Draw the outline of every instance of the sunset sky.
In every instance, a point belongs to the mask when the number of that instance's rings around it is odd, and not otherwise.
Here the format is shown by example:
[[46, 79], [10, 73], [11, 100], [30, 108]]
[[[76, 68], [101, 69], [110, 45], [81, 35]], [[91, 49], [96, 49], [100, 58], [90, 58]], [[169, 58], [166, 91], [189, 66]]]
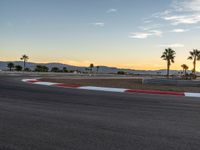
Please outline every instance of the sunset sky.
[[[10, 61], [19, 60], [22, 54], [27, 54], [30, 58], [30, 62], [59, 62], [74, 65], [87, 66], [91, 63], [98, 65], [103, 65], [126, 68], [139, 69], [148, 69], [150, 70], [166, 68], [166, 63], [160, 57], [165, 48], [171, 47], [176, 50], [176, 57], [175, 64], [172, 65], [172, 69], [181, 69], [181, 64], [186, 63], [192, 68], [192, 61], [187, 60], [188, 55], [190, 50], [194, 48], [200, 49], [200, 0], [0, 0], [0, 61]], [[200, 63], [198, 63], [198, 70], [200, 70]]]

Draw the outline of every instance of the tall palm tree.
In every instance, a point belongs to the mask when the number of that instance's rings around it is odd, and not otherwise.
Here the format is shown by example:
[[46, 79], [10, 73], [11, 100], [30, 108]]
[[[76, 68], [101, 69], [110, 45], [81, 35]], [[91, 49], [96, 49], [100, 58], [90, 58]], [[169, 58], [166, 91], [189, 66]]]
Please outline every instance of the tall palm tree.
[[200, 61], [200, 51], [197, 49], [193, 49], [193, 51], [190, 51], [190, 56], [188, 58], [189, 60], [193, 60], [193, 69], [192, 71], [195, 75], [196, 73], [196, 63], [199, 59]]
[[186, 73], [189, 68], [186, 64], [184, 64], [180, 66], [183, 68], [184, 75], [186, 75]]
[[175, 55], [176, 54], [174, 50], [170, 48], [167, 49], [166, 48], [161, 57], [162, 59], [167, 61], [167, 76], [169, 79], [169, 74], [171, 63], [174, 63]]
[[93, 68], [94, 68], [94, 64], [91, 63], [89, 67], [91, 72], [92, 72]]
[[11, 72], [12, 68], [14, 68], [14, 63], [10, 62], [7, 64], [7, 66]]
[[24, 71], [26, 67], [26, 62], [28, 61], [29, 57], [28, 56], [24, 54], [25, 55], [21, 55], [23, 56], [19, 59], [23, 60], [24, 64], [23, 63], [24, 67]]
[[96, 66], [97, 72], [98, 74], [100, 66]]

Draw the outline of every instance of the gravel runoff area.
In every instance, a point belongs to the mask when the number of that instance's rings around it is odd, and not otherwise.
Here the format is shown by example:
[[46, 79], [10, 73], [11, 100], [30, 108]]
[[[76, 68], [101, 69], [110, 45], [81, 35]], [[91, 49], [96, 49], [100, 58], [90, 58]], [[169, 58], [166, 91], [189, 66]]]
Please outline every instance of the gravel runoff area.
[[52, 82], [69, 84], [70, 85], [89, 86], [108, 87], [123, 88], [132, 89], [151, 90], [169, 91], [186, 92], [200, 92], [200, 87], [185, 87], [169, 86], [151, 85], [143, 85], [142, 83], [142, 79], [65, 79], [47, 78], [43, 78], [40, 80], [45, 81]]

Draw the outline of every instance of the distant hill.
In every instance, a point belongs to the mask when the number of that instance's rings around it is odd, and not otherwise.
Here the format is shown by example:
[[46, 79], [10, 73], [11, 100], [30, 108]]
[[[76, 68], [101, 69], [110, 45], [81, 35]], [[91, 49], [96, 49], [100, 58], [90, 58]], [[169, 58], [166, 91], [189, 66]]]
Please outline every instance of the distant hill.
[[[164, 75], [166, 74], [166, 70], [137, 70], [127, 69], [112, 67], [104, 66], [100, 66], [99, 71], [101, 73], [117, 73], [119, 71], [123, 71], [128, 73], [139, 74], [145, 74], [160, 75]], [[77, 70], [82, 72], [86, 70], [84, 69], [88, 67], [83, 67], [70, 65], [59, 63], [39, 63], [27, 62], [26, 65], [26, 67], [31, 68], [29, 69], [34, 70], [37, 64], [38, 65], [42, 65], [47, 66], [50, 70], [53, 67], [57, 67], [61, 69], [66, 66], [67, 70]], [[0, 70], [8, 70], [7, 65], [8, 62], [6, 62], [0, 61]], [[181, 70], [172, 70], [171, 69], [170, 74], [178, 74], [183, 71]], [[23, 66], [23, 62], [21, 61], [15, 61], [13, 62], [15, 65], [19, 65]], [[96, 68], [94, 68], [93, 71], [96, 71]], [[189, 73], [191, 72], [189, 71], [188, 71]]]
[[[84, 71], [85, 69], [85, 67], [81, 67], [64, 64], [58, 63], [40, 63], [26, 62], [26, 67], [32, 69], [30, 70], [34, 70], [37, 65], [42, 65], [46, 66], [50, 69], [53, 67], [57, 67], [61, 69], [64, 67], [65, 67], [69, 70], [75, 70]], [[0, 61], [0, 70], [5, 70], [9, 69], [7, 67], [7, 63], [9, 62], [4, 62]], [[15, 65], [19, 65], [23, 66], [23, 62], [21, 61], [15, 61], [13, 62]]]

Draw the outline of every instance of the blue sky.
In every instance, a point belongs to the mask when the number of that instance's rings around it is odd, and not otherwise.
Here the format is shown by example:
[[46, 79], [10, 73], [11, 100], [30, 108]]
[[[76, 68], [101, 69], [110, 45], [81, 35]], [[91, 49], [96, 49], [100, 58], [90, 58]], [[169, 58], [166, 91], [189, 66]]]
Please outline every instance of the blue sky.
[[189, 50], [195, 48], [199, 48], [200, 20], [200, 0], [0, 0], [0, 60], [18, 60], [22, 54], [26, 54], [30, 56], [30, 61], [43, 62], [59, 62], [77, 65], [89, 65], [91, 62], [97, 65], [105, 65], [137, 69], [160, 69], [165, 68], [166, 63], [159, 58], [163, 50], [168, 47], [174, 48], [177, 52], [176, 63], [171, 67], [178, 70], [183, 62], [191, 66], [192, 62], [187, 60]]

